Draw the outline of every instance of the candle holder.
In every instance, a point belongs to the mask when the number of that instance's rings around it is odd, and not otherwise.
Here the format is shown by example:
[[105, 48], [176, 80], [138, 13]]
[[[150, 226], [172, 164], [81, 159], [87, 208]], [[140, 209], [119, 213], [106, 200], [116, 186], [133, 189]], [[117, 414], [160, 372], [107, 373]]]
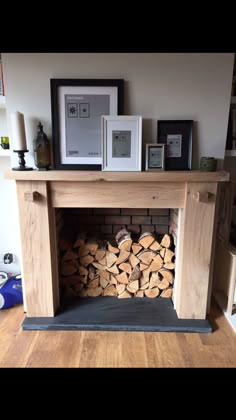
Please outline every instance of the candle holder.
[[26, 164], [24, 157], [25, 152], [28, 152], [28, 150], [14, 150], [12, 151], [18, 153], [19, 162], [18, 160], [19, 166], [17, 167], [13, 167], [12, 170], [21, 171], [25, 171], [34, 170], [32, 169], [34, 168], [25, 166], [25, 162]]

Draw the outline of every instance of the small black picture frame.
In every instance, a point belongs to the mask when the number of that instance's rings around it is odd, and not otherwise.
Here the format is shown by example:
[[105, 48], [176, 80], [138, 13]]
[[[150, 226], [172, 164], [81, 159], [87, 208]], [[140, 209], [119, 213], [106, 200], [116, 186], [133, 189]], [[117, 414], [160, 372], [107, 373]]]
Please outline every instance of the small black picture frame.
[[124, 110], [124, 79], [50, 79], [51, 95], [52, 128], [53, 148], [54, 168], [64, 170], [102, 170], [102, 149], [101, 126], [101, 115], [122, 115]]
[[192, 150], [193, 128], [193, 120], [158, 120], [157, 125], [157, 143], [163, 143], [166, 145], [165, 164], [165, 170], [191, 170], [192, 166]]

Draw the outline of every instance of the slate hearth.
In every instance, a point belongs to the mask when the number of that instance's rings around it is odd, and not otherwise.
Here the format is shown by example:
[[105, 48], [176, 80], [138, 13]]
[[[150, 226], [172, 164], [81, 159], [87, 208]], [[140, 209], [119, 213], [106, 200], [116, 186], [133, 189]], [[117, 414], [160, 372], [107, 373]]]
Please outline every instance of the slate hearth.
[[211, 333], [212, 329], [207, 319], [179, 319], [173, 307], [172, 300], [164, 298], [151, 299], [147, 298], [119, 299], [116, 297], [99, 297], [97, 298], [83, 298], [68, 302], [63, 304], [58, 314], [54, 317], [26, 317], [22, 325], [23, 330], [75, 330], [108, 331], [133, 331], [162, 332], [182, 332]]

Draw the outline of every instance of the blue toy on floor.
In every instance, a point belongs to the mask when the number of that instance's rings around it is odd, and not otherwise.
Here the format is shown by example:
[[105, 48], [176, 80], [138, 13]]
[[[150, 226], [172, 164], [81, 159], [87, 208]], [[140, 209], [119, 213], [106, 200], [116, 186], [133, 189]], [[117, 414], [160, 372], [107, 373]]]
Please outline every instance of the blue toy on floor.
[[13, 276], [9, 277], [0, 289], [0, 309], [5, 309], [9, 308], [18, 303], [23, 303], [22, 282], [21, 275], [16, 275], [18, 276]]

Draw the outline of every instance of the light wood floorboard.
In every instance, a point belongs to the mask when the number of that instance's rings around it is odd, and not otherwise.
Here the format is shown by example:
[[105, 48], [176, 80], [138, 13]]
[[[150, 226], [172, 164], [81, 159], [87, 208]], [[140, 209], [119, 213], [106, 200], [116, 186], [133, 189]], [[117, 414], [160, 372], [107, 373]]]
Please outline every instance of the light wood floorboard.
[[70, 331], [21, 331], [21, 325], [24, 315], [22, 305], [0, 311], [0, 367], [236, 367], [236, 334], [214, 301], [211, 308], [210, 321], [214, 330], [212, 334], [182, 333], [155, 333], [133, 332], [112, 332]]

